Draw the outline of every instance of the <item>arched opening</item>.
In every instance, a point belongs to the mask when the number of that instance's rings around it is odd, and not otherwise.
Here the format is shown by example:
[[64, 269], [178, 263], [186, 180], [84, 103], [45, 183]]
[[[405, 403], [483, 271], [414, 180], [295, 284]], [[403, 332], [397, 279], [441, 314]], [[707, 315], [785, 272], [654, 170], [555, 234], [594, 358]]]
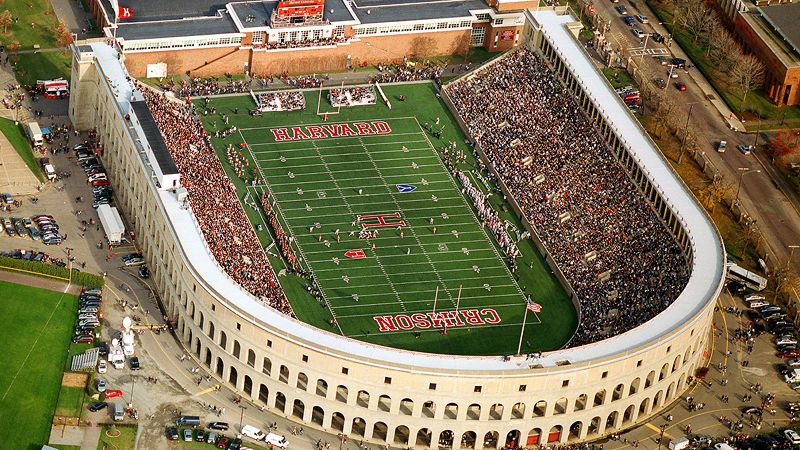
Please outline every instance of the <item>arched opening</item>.
[[662, 366], [662, 368], [659, 375], [659, 381], [663, 380], [669, 373], [669, 365], [670, 364], [666, 363]]
[[190, 315], [193, 321], [195, 318], [195, 307], [194, 303], [190, 301], [189, 304], [189, 309]]
[[251, 377], [249, 375], [245, 375], [244, 377], [243, 390], [249, 397], [252, 397], [252, 389], [253, 385]]
[[415, 445], [418, 446], [426, 447], [426, 448], [431, 446], [432, 436], [432, 430], [425, 428], [421, 428], [418, 432], [416, 436]]
[[567, 398], [561, 398], [555, 403], [554, 414], [557, 415], [561, 414], [565, 414], [567, 410], [567, 406], [568, 402]]
[[645, 381], [645, 384], [644, 388], [646, 389], [650, 387], [652, 385], [655, 378], [655, 371], [651, 371], [648, 375]]
[[316, 394], [321, 397], [326, 397], [327, 395], [328, 386], [327, 382], [321, 379], [320, 378], [317, 382], [316, 389]]
[[574, 411], [580, 411], [586, 409], [588, 402], [588, 396], [585, 394], [581, 394], [576, 398], [574, 406]]
[[224, 369], [224, 364], [221, 358], [217, 357], [216, 366], [216, 374], [220, 377], [224, 376], [223, 375]]
[[204, 327], [204, 316], [203, 312], [199, 312], [199, 328], [202, 330]]
[[363, 390], [360, 390], [357, 395], [356, 400], [356, 404], [361, 407], [365, 408], [369, 408], [369, 403], [370, 397], [369, 393]]
[[240, 359], [241, 347], [239, 343], [238, 340], [234, 340], [233, 351], [233, 355], [236, 359]]
[[569, 441], [572, 441], [580, 439], [580, 437], [582, 430], [583, 425], [581, 421], [576, 421], [570, 426], [568, 438]]
[[227, 336], [225, 332], [221, 330], [220, 334], [220, 338], [219, 345], [225, 350], [226, 350], [227, 342]]
[[391, 398], [387, 395], [382, 395], [379, 397], [378, 404], [378, 408], [380, 411], [389, 412], [391, 407]]
[[593, 418], [590, 423], [587, 436], [595, 436], [600, 433], [600, 428], [602, 420], [599, 416]]
[[538, 445], [541, 440], [541, 436], [542, 432], [540, 428], [532, 428], [529, 432], [527, 436], [525, 445], [528, 446]]
[[340, 432], [344, 430], [345, 419], [343, 415], [339, 412], [334, 412], [332, 418], [331, 427], [335, 430]]
[[374, 439], [385, 442], [386, 441], [387, 433], [388, 429], [385, 423], [381, 422], [376, 422], [373, 428], [372, 439]]
[[303, 372], [299, 372], [298, 374], [296, 386], [299, 389], [306, 391], [308, 386], [308, 376]]
[[262, 384], [260, 384], [259, 391], [259, 401], [263, 402], [264, 404], [268, 404], [269, 392], [269, 391], [266, 385]]
[[401, 401], [399, 409], [399, 413], [403, 415], [412, 415], [414, 406], [412, 400], [408, 398], [405, 398], [401, 400]]
[[304, 415], [304, 411], [305, 407], [303, 402], [301, 400], [297, 399], [294, 402], [292, 415], [295, 417], [302, 419]]
[[489, 419], [492, 420], [498, 420], [502, 419], [503, 412], [505, 407], [501, 404], [497, 403], [498, 404], [493, 404], [490, 408], [489, 415]]
[[409, 437], [409, 428], [403, 425], [395, 427], [394, 440], [394, 444], [404, 445], [404, 446], [408, 445]]
[[269, 376], [271, 373], [272, 364], [270, 359], [266, 357], [264, 357], [262, 363], [262, 373], [263, 373]]
[[630, 405], [624, 412], [622, 421], [623, 425], [627, 425], [628, 424], [633, 420], [635, 411], [635, 407], [634, 405]]
[[600, 390], [602, 391], [597, 392], [594, 398], [593, 405], [594, 407], [602, 405], [605, 402], [606, 392], [605, 390]]
[[[671, 382], [666, 392], [666, 395], [663, 400], [665, 401], [671, 398], [674, 393], [675, 383], [676, 382]], [[660, 401], [656, 406], [661, 406], [661, 405]]]
[[639, 390], [640, 385], [641, 381], [639, 377], [636, 377], [631, 383], [628, 396], [636, 394]]
[[606, 431], [615, 429], [618, 418], [619, 415], [617, 411], [613, 411], [607, 418], [605, 428]]
[[445, 408], [444, 413], [444, 418], [451, 420], [455, 420], [457, 418], [458, 414], [458, 405], [454, 403], [448, 403]]
[[618, 384], [612, 393], [612, 401], [616, 401], [622, 398], [624, 390], [624, 385], [622, 384]]
[[677, 389], [675, 393], [676, 394], [682, 390], [683, 389], [686, 375], [685, 372], [683, 375], [682, 373], [678, 380]]
[[639, 410], [638, 417], [642, 417], [647, 415], [648, 413], [649, 415], [650, 398], [645, 398], [640, 404]]
[[289, 370], [287, 366], [283, 365], [281, 365], [279, 373], [279, 381], [288, 384], [289, 374]]
[[255, 363], [256, 357], [255, 352], [251, 349], [248, 350], [247, 362], [248, 366], [255, 368]]
[[463, 433], [461, 440], [460, 448], [475, 448], [475, 442], [477, 436], [475, 432], [471, 431], [466, 431], [468, 432]]
[[238, 373], [235, 367], [231, 367], [228, 380], [230, 384], [234, 386], [234, 387], [237, 386], [238, 377]]
[[215, 341], [215, 326], [213, 322], [211, 321], [209, 321], [209, 330], [208, 334], [209, 338], [213, 341]]
[[513, 405], [511, 412], [511, 418], [514, 419], [523, 419], [525, 414], [525, 404], [520, 402]]
[[563, 430], [562, 426], [560, 425], [556, 425], [551, 428], [548, 434], [548, 443], [557, 442], [559, 442], [561, 438], [561, 434]]
[[352, 434], [359, 437], [364, 437], [366, 429], [366, 422], [361, 417], [356, 417], [353, 421], [351, 431]]
[[201, 353], [201, 344], [199, 338], [195, 337], [193, 346], [195, 355], [196, 355], [199, 357]]
[[674, 359], [673, 364], [671, 369], [671, 373], [673, 373], [677, 370], [678, 370], [680, 366], [681, 356], [679, 355]]
[[467, 412], [466, 416], [467, 420], [479, 420], [481, 411], [481, 406], [477, 404], [471, 404], [468, 409]]
[[276, 395], [275, 404], [275, 408], [279, 411], [283, 413], [285, 412], [286, 402], [286, 400], [285, 395], [280, 392], [279, 391]]
[[519, 445], [520, 439], [521, 434], [519, 430], [512, 430], [507, 433], [504, 446], [511, 449], [515, 448]]
[[187, 343], [191, 343], [193, 335], [192, 330], [190, 329], [188, 329], [188, 335], [186, 341]]
[[432, 400], [428, 400], [428, 401], [422, 404], [422, 417], [427, 417], [432, 419], [436, 414], [436, 404]]
[[484, 436], [483, 448], [497, 448], [498, 442], [498, 432], [494, 431], [488, 431]]
[[543, 400], [539, 400], [535, 405], [533, 411], [533, 417], [542, 417], [545, 415], [547, 407], [547, 402]]
[[209, 348], [206, 349], [205, 358], [205, 362], [206, 366], [211, 367], [212, 359], [212, 354]]
[[[661, 406], [661, 402], [663, 399], [664, 395], [664, 391], [658, 391], [658, 392], [653, 400], [653, 407], [657, 408], [657, 407]], [[672, 389], [672, 386], [670, 386], [669, 389]]]
[[454, 435], [453, 431], [449, 430], [445, 430], [440, 433], [438, 440], [438, 444], [440, 448], [451, 449], [453, 445]]
[[688, 347], [686, 351], [684, 354], [683, 363], [685, 364], [688, 362], [689, 358], [691, 355], [691, 349], [689, 348]]
[[339, 385], [337, 388], [336, 395], [336, 400], [343, 403], [347, 403], [348, 399], [349, 391], [347, 387], [343, 385]]
[[[312, 411], [311, 422], [320, 426], [322, 426], [324, 421], [324, 411], [321, 407], [317, 406], [313, 406]], [[362, 435], [363, 437], [363, 433], [362, 431]]]

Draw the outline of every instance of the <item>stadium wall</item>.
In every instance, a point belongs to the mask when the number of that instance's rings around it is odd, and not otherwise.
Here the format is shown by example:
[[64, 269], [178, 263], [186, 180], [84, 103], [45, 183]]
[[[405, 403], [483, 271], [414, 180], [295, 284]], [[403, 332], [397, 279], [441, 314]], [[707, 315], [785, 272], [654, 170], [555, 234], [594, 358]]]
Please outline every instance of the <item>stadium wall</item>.
[[535, 355], [496, 357], [433, 355], [378, 347], [318, 330], [263, 307], [257, 309], [246, 293], [223, 291], [221, 268], [204, 263], [196, 256], [208, 251], [190, 212], [177, 202], [174, 192], [157, 187], [135, 143], [147, 140], [128, 125], [129, 104], [119, 96], [118, 83], [126, 83], [117, 56], [101, 56], [112, 50], [93, 43], [94, 56], [85, 46], [73, 46], [72, 91], [69, 114], [79, 129], [95, 128], [106, 149], [103, 160], [116, 191], [116, 202], [130, 220], [164, 306], [164, 312], [180, 342], [204, 370], [248, 400], [304, 424], [365, 441], [396, 446], [459, 448], [462, 441], [476, 449], [501, 446], [511, 440], [521, 444], [593, 440], [644, 422], [677, 399], [707, 355], [714, 302], [721, 286], [722, 272], [711, 296], [698, 298], [664, 333], [649, 333], [634, 345], [624, 345], [633, 332], [583, 347]]

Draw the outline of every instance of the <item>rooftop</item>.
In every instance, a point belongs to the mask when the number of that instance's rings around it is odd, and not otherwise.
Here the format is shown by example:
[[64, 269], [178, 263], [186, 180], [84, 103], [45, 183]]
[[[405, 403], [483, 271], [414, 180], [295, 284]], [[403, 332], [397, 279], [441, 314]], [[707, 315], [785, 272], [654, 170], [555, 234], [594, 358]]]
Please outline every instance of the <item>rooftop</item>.
[[180, 174], [160, 132], [151, 113], [148, 108], [145, 101], [140, 100], [131, 102], [131, 106], [147, 139], [147, 141], [151, 149], [162, 174], [167, 175]]
[[[223, 0], [172, 0], [168, 1], [160, 0], [126, 0], [123, 6], [133, 8], [134, 12], [133, 18], [122, 20], [118, 23], [131, 23], [148, 21], [169, 20], [188, 18], [195, 18], [203, 16], [212, 16], [216, 15], [217, 11], [225, 8], [227, 1]], [[114, 16], [110, 0], [102, 0], [101, 3], [112, 23]]]
[[775, 30], [780, 37], [800, 56], [800, 17], [800, 3], [786, 3], [784, 4], [779, 4], [758, 8], [764, 18]]
[[168, 38], [172, 37], [213, 35], [226, 34], [238, 34], [239, 32], [233, 21], [226, 12], [216, 17], [202, 17], [190, 19], [168, 20], [150, 22], [128, 23], [118, 23], [117, 37], [130, 40]]
[[[244, 2], [238, 2], [229, 4], [233, 11], [238, 18], [244, 29], [253, 28], [261, 28], [269, 25], [273, 9], [277, 7], [278, 1], [248, 1]], [[355, 19], [345, 5], [344, 0], [326, 0], [322, 19], [332, 22], [352, 21]], [[255, 20], [249, 21], [246, 20], [249, 15]]]
[[419, 20], [462, 18], [472, 17], [471, 10], [486, 10], [490, 9], [486, 2], [482, 0], [355, 0], [352, 5], [353, 9], [361, 23], [368, 24], [373, 23], [396, 22]]

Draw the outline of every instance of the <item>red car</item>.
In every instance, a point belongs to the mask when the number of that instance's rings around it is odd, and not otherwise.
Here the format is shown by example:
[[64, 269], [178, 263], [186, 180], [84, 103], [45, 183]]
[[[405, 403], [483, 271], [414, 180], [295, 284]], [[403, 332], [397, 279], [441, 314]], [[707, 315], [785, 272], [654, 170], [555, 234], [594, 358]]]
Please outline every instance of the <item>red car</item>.
[[95, 338], [91, 335], [80, 335], [73, 337], [72, 341], [77, 344], [82, 343], [93, 343], [94, 339]]
[[682, 92], [687, 90], [687, 87], [685, 83], [681, 82], [677, 82], [675, 85], [675, 86], [678, 90]]
[[105, 398], [108, 399], [112, 398], [121, 397], [124, 393], [120, 390], [106, 390], [105, 393]]
[[111, 184], [108, 180], [102, 179], [96, 179], [98, 180], [91, 181], [91, 183], [90, 184], [95, 187], [102, 186], [111, 186]]
[[217, 448], [220, 449], [226, 449], [228, 446], [229, 440], [230, 439], [222, 435], [217, 442]]
[[781, 358], [795, 358], [800, 357], [800, 350], [793, 350], [791, 351], [779, 352], [777, 356]]

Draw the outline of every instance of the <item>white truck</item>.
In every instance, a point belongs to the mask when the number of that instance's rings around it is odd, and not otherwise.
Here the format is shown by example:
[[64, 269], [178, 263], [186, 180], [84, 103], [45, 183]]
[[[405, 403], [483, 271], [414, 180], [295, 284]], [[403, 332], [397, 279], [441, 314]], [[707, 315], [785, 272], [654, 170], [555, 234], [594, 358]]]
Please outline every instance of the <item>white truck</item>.
[[29, 122], [24, 127], [27, 135], [29, 138], [33, 146], [36, 147], [43, 145], [44, 141], [44, 137], [41, 128], [37, 122]]
[[271, 444], [273, 447], [277, 447], [281, 449], [286, 449], [288, 446], [288, 442], [284, 436], [273, 433], [268, 433], [264, 439], [267, 444]]
[[107, 204], [100, 204], [97, 209], [98, 216], [105, 232], [109, 244], [114, 245], [119, 245], [125, 232], [125, 228], [121, 218], [117, 209]]

